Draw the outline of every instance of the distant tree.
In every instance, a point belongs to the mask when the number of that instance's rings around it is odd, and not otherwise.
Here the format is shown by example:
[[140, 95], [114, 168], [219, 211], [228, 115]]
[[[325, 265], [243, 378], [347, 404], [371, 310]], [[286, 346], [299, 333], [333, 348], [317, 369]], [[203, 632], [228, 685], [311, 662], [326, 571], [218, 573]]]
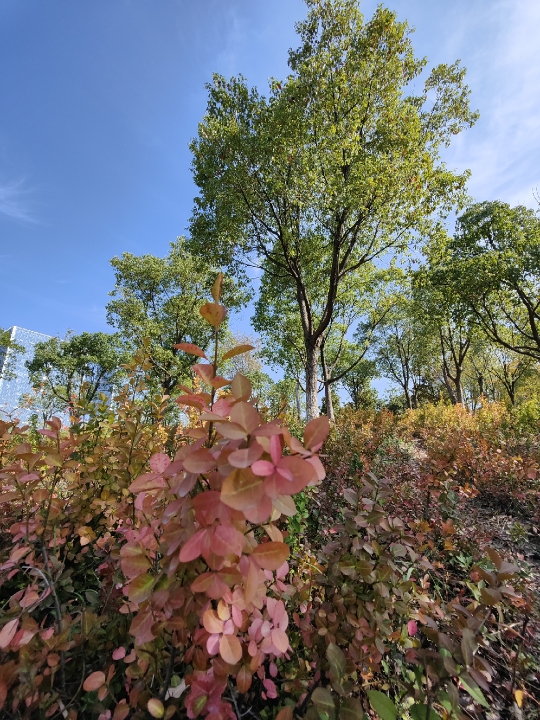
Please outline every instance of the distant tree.
[[[171, 244], [169, 253], [164, 259], [149, 254], [140, 256], [126, 253], [112, 259], [111, 264], [115, 270], [116, 286], [110, 294], [114, 299], [107, 304], [107, 317], [109, 324], [118, 329], [125, 340], [135, 348], [139, 348], [146, 340], [146, 350], [152, 367], [150, 374], [163, 394], [173, 395], [178, 385], [190, 378], [193, 357], [175, 348], [176, 343], [191, 342], [206, 350], [212, 338], [212, 328], [200, 315], [199, 308], [206, 301], [216, 275], [216, 270], [205, 260], [191, 256], [184, 238], [179, 238]], [[229, 278], [225, 278], [223, 297], [228, 308], [236, 308], [246, 299], [238, 285]]]
[[[10, 330], [5, 330], [0, 327], [0, 380], [8, 380], [13, 379], [14, 375], [13, 369], [13, 365], [18, 355], [24, 351], [24, 347], [12, 340], [11, 334]], [[8, 350], [10, 351], [8, 355]]]
[[332, 322], [342, 285], [373, 261], [403, 250], [418, 232], [427, 232], [440, 212], [443, 216], [462, 196], [467, 174], [455, 175], [440, 160], [439, 151], [456, 134], [477, 120], [469, 107], [463, 69], [457, 64], [434, 67], [418, 96], [410, 89], [427, 62], [414, 56], [407, 24], [398, 22], [395, 14], [380, 6], [366, 23], [354, 0], [307, 0], [308, 18], [296, 26], [302, 43], [288, 55], [291, 73], [284, 82], [272, 80], [268, 99], [248, 87], [243, 77], [227, 80], [217, 74], [209, 87], [207, 111], [192, 146], [194, 179], [200, 189], [191, 223], [191, 247], [202, 256], [211, 248], [216, 261], [239, 274], [250, 264], [277, 278], [294, 300], [305, 361], [306, 408], [308, 420], [318, 415], [318, 393], [321, 346]]
[[509, 350], [536, 360], [540, 360], [540, 218], [537, 213], [522, 206], [513, 208], [502, 201], [474, 203], [458, 220], [454, 237], [441, 239], [432, 251], [432, 263], [437, 275], [436, 281], [440, 287], [459, 295], [461, 301], [469, 307], [483, 331], [490, 340]]
[[68, 335], [65, 339], [53, 338], [36, 344], [33, 358], [26, 363], [33, 387], [42, 391], [41, 406], [50, 411], [55, 409], [74, 412], [79, 405], [92, 402], [100, 392], [110, 393], [123, 376], [122, 364], [127, 358], [125, 348], [119, 335], [102, 333], [85, 333], [78, 335]]

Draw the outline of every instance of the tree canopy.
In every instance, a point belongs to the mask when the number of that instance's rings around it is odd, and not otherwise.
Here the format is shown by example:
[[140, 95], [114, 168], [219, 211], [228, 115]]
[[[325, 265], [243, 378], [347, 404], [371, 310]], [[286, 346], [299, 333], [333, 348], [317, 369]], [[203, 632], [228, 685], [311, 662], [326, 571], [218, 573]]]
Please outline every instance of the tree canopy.
[[434, 67], [418, 96], [412, 93], [411, 83], [419, 76], [427, 61], [415, 57], [407, 24], [398, 22], [394, 13], [379, 6], [371, 20], [365, 21], [354, 0], [337, 0], [325, 3], [308, 0], [308, 17], [297, 25], [301, 45], [289, 54], [290, 75], [283, 81], [271, 80], [269, 98], [264, 97], [241, 76], [227, 79], [216, 75], [208, 88], [208, 107], [192, 146], [194, 179], [199, 188], [192, 219], [190, 248], [203, 255], [211, 247], [214, 260], [238, 274], [253, 264], [289, 288], [301, 325], [306, 361], [306, 401], [308, 418], [317, 415], [317, 383], [320, 346], [332, 320], [342, 284], [366, 265], [403, 249], [418, 232], [427, 232], [438, 212], [444, 214], [461, 198], [468, 173], [454, 174], [440, 161], [439, 150], [464, 128], [472, 125], [478, 116], [470, 110], [463, 70], [458, 63]]

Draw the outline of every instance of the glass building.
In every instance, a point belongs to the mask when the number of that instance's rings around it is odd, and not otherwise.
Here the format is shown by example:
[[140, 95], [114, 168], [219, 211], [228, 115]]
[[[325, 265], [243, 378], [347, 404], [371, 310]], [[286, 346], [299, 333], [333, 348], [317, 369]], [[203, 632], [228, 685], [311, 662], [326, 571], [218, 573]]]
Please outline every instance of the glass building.
[[[11, 341], [25, 349], [21, 353], [13, 348], [0, 348], [0, 417], [18, 417], [22, 423], [27, 423], [34, 412], [33, 408], [20, 407], [22, 395], [31, 394], [33, 390], [25, 363], [33, 359], [35, 344], [48, 340], [51, 336], [14, 326], [8, 330]], [[66, 418], [61, 418], [64, 422]]]

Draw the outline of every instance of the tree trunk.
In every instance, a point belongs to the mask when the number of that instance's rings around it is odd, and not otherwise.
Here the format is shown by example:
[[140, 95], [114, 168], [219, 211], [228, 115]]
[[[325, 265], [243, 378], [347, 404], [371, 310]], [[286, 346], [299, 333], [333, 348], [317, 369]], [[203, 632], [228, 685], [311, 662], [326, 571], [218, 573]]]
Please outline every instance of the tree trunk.
[[323, 373], [323, 379], [325, 395], [326, 409], [326, 413], [328, 418], [330, 422], [334, 422], [335, 418], [333, 406], [331, 389], [329, 380], [328, 375], [328, 371], [325, 358], [324, 351], [324, 344], [321, 348], [321, 362]]
[[456, 395], [452, 386], [451, 380], [447, 373], [443, 369], [443, 379], [452, 404], [456, 405], [458, 401]]
[[297, 379], [296, 386], [295, 394], [296, 396], [296, 402], [297, 416], [299, 420], [301, 416], [300, 390], [300, 384], [298, 380]]
[[319, 416], [318, 393], [318, 361], [320, 342], [314, 344], [316, 345], [306, 346], [306, 353], [307, 357], [306, 366], [306, 420], [309, 421]]

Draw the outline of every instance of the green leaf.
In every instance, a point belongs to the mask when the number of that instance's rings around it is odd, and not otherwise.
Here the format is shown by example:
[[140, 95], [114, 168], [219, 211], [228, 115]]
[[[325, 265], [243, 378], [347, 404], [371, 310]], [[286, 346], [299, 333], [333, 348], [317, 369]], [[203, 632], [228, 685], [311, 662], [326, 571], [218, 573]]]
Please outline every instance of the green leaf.
[[397, 710], [393, 701], [385, 694], [379, 691], [373, 690], [368, 690], [367, 694], [372, 708], [382, 720], [396, 720], [397, 716]]
[[312, 694], [312, 701], [321, 715], [325, 715], [330, 718], [335, 718], [335, 706], [332, 695], [327, 689], [318, 686]]
[[429, 708], [429, 717], [428, 714], [428, 705], [416, 703], [410, 707], [408, 711], [411, 716], [414, 720], [440, 720], [440, 715], [431, 708]]
[[473, 699], [484, 707], [490, 710], [490, 706], [478, 685], [468, 676], [460, 675], [459, 678], [460, 682], [469, 694]]
[[359, 700], [352, 698], [346, 698], [342, 700], [339, 711], [339, 720], [363, 720], [364, 716], [364, 712]]
[[346, 667], [346, 660], [343, 652], [336, 644], [332, 643], [327, 647], [326, 656], [329, 663], [338, 680], [341, 681], [345, 675]]

